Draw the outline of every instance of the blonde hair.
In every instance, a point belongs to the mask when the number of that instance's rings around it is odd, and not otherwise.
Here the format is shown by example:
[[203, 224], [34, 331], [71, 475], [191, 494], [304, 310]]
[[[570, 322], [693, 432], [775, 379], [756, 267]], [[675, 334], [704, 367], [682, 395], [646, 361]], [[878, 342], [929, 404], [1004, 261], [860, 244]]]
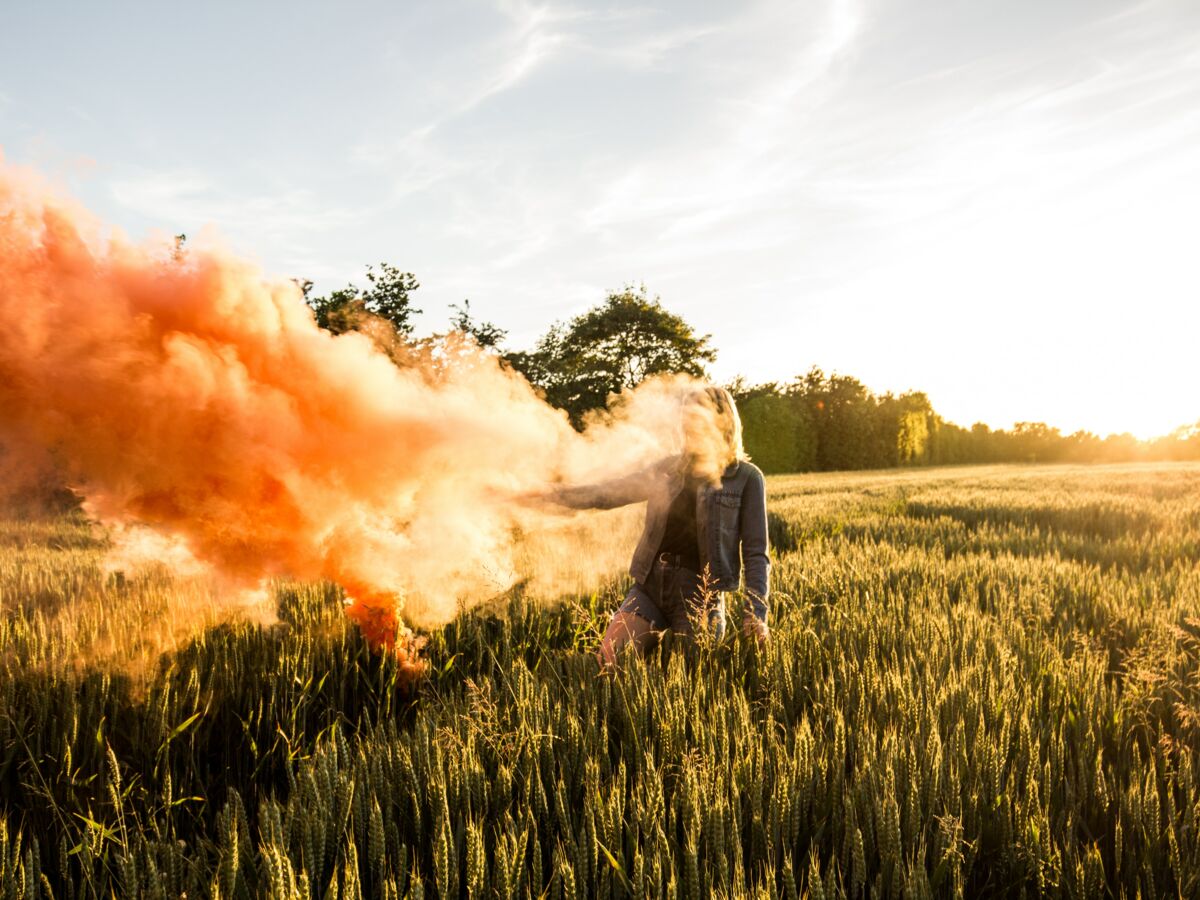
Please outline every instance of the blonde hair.
[[730, 466], [749, 459], [743, 448], [742, 425], [734, 399], [727, 389], [712, 384], [698, 389], [688, 394], [684, 403], [704, 409], [709, 414], [708, 425], [715, 426], [720, 439], [714, 440], [692, 434], [692, 450], [697, 470], [704, 471], [715, 480]]

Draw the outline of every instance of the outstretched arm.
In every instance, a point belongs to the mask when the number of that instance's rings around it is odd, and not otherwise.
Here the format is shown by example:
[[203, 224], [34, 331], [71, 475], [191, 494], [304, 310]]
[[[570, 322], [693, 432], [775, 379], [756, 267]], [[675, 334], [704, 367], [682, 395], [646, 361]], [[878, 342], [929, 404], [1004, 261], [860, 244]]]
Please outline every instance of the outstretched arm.
[[768, 616], [769, 573], [768, 536], [765, 481], [756, 469], [746, 485], [742, 500], [740, 519], [741, 546], [746, 588], [753, 617], [765, 628]]
[[546, 501], [574, 509], [611, 509], [647, 500], [652, 492], [656, 481], [666, 474], [668, 460], [663, 460], [651, 466], [626, 476], [593, 484], [555, 488], [543, 495]]

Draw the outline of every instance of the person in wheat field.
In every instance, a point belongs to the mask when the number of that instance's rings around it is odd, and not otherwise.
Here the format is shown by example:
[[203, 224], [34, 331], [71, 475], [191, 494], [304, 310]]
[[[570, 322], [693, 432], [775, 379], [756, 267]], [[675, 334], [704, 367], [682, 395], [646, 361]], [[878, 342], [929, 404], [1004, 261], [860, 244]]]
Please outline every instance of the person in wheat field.
[[744, 569], [747, 602], [742, 629], [762, 643], [768, 639], [768, 588], [769, 568], [765, 482], [762, 471], [750, 462], [743, 449], [741, 422], [732, 396], [723, 388], [710, 385], [687, 394], [682, 403], [684, 451], [627, 476], [599, 484], [557, 488], [545, 498], [565, 507], [605, 509], [646, 501], [645, 524], [629, 567], [634, 583], [611, 620], [596, 655], [604, 669], [614, 668], [618, 654], [628, 644], [641, 651], [658, 631], [692, 634], [697, 622], [706, 622], [718, 638], [724, 634], [726, 617], [725, 592], [738, 589]]

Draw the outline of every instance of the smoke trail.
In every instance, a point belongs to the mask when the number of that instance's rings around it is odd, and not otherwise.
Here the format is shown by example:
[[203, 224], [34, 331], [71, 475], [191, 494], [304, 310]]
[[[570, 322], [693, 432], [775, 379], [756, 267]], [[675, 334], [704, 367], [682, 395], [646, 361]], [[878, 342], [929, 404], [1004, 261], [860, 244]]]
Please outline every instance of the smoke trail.
[[89, 510], [106, 524], [147, 526], [183, 541], [192, 554], [232, 581], [253, 587], [271, 576], [337, 580], [355, 600], [351, 613], [374, 643], [390, 641], [397, 607], [418, 627], [444, 624], [464, 605], [492, 595], [524, 573], [552, 584], [553, 557], [522, 561], [541, 572], [517, 571], [513, 534], [545, 531], [544, 515], [510, 499], [553, 481], [611, 476], [679, 448], [679, 382], [662, 381], [634, 392], [619, 414], [579, 435], [518, 376], [473, 347], [454, 344], [398, 366], [361, 334], [332, 335], [319, 329], [292, 283], [264, 281], [257, 268], [218, 249], [193, 250], [177, 260], [165, 244], [136, 244], [109, 232], [73, 203], [54, 197], [33, 174], [0, 164], [0, 438], [11, 477], [32, 477], [50, 463], [86, 496]]

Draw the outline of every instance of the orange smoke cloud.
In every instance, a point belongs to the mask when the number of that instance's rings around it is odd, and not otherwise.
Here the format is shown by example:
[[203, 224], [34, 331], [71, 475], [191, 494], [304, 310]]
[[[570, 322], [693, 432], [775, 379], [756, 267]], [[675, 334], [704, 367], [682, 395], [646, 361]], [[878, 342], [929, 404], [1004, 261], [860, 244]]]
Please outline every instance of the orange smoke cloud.
[[165, 243], [137, 244], [107, 232], [85, 212], [49, 193], [31, 174], [0, 165], [0, 397], [0, 438], [8, 470], [29, 476], [49, 461], [86, 498], [89, 510], [103, 522], [145, 525], [183, 540], [193, 555], [236, 583], [252, 585], [272, 576], [337, 580], [357, 600], [351, 614], [375, 644], [394, 639], [396, 610], [418, 627], [443, 624], [474, 598], [494, 595], [518, 576], [513, 563], [513, 528], [537, 531], [539, 515], [509, 499], [553, 480], [612, 475], [677, 447], [678, 386], [668, 381], [635, 393], [622, 415], [579, 435], [519, 377], [482, 352], [459, 347], [452, 359], [397, 365], [360, 334], [334, 336], [320, 329], [291, 282], [266, 282], [254, 266], [216, 249], [195, 250], [176, 260]]

